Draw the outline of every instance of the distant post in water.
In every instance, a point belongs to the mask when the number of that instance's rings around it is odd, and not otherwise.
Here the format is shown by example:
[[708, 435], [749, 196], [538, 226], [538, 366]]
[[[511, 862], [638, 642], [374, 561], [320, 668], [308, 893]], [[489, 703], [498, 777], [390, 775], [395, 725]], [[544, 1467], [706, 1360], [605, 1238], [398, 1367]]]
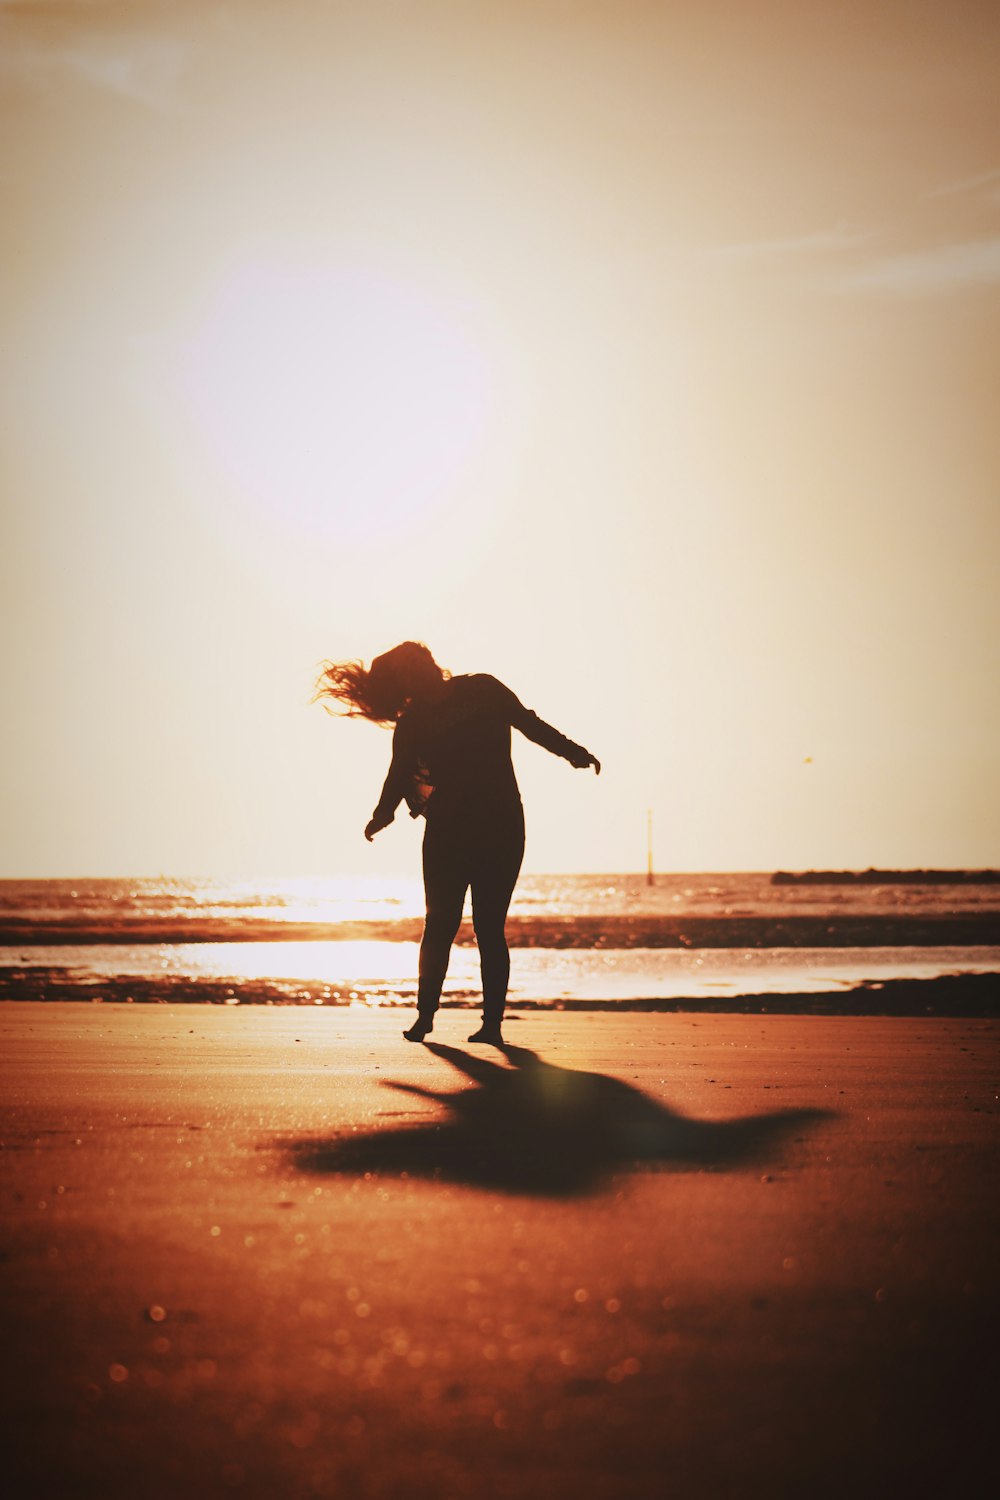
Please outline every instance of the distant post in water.
[[652, 836], [653, 822], [653, 813], [652, 809], [647, 809], [647, 886], [654, 886], [653, 856], [653, 840]]

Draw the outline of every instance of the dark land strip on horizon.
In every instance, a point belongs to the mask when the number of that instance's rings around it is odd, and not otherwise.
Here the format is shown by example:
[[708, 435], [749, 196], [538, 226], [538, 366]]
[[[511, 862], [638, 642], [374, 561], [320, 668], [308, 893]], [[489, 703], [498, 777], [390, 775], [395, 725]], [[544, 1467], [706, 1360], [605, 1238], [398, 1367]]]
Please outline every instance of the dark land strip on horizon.
[[810, 870], [799, 872], [777, 871], [769, 877], [771, 885], [934, 885], [1000, 885], [1000, 869], [879, 869], [872, 867], [863, 871], [841, 870]]

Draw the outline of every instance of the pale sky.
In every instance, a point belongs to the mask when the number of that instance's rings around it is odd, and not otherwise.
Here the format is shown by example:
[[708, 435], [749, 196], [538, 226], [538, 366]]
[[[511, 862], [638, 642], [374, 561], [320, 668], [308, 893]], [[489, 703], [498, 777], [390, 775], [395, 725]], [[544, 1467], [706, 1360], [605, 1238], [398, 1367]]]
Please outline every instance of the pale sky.
[[1000, 11], [969, 0], [692, 0], [642, 4], [619, 0], [328, 0], [0, 1], [0, 384], [3, 393], [2, 670], [4, 705], [1, 875], [417, 873], [420, 830], [403, 817], [370, 848], [361, 837], [389, 760], [388, 733], [328, 716], [307, 701], [320, 658], [370, 657], [404, 638], [423, 639], [452, 671], [489, 671], [605, 763], [599, 781], [523, 742], [515, 752], [528, 818], [527, 870], [642, 869], [647, 807], [654, 808], [659, 869], [1000, 864], [1000, 89]]

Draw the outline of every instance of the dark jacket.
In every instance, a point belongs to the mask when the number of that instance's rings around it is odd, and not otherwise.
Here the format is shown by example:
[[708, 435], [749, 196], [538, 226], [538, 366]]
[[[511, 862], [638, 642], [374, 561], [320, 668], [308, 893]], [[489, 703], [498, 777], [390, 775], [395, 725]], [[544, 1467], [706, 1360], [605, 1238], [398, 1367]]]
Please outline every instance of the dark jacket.
[[501, 814], [520, 807], [520, 798], [511, 758], [511, 727], [579, 768], [588, 765], [588, 753], [522, 705], [518, 698], [496, 678], [482, 673], [447, 679], [441, 697], [432, 703], [423, 702], [407, 707], [394, 729], [392, 762], [374, 815], [387, 822], [403, 799], [414, 818], [426, 813], [429, 817]]

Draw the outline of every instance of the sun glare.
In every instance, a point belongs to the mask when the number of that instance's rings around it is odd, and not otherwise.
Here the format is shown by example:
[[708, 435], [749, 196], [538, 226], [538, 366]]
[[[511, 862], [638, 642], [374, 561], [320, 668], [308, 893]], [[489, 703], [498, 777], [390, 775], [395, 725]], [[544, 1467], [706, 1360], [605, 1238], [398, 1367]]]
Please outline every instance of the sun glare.
[[255, 502], [273, 523], [298, 528], [315, 541], [332, 534], [349, 539], [403, 535], [417, 528], [444, 498], [478, 444], [487, 422], [490, 392], [486, 360], [456, 313], [387, 275], [355, 267], [336, 268], [256, 262], [233, 272], [218, 290], [186, 350], [183, 382], [198, 427], [223, 480], [244, 500]]

